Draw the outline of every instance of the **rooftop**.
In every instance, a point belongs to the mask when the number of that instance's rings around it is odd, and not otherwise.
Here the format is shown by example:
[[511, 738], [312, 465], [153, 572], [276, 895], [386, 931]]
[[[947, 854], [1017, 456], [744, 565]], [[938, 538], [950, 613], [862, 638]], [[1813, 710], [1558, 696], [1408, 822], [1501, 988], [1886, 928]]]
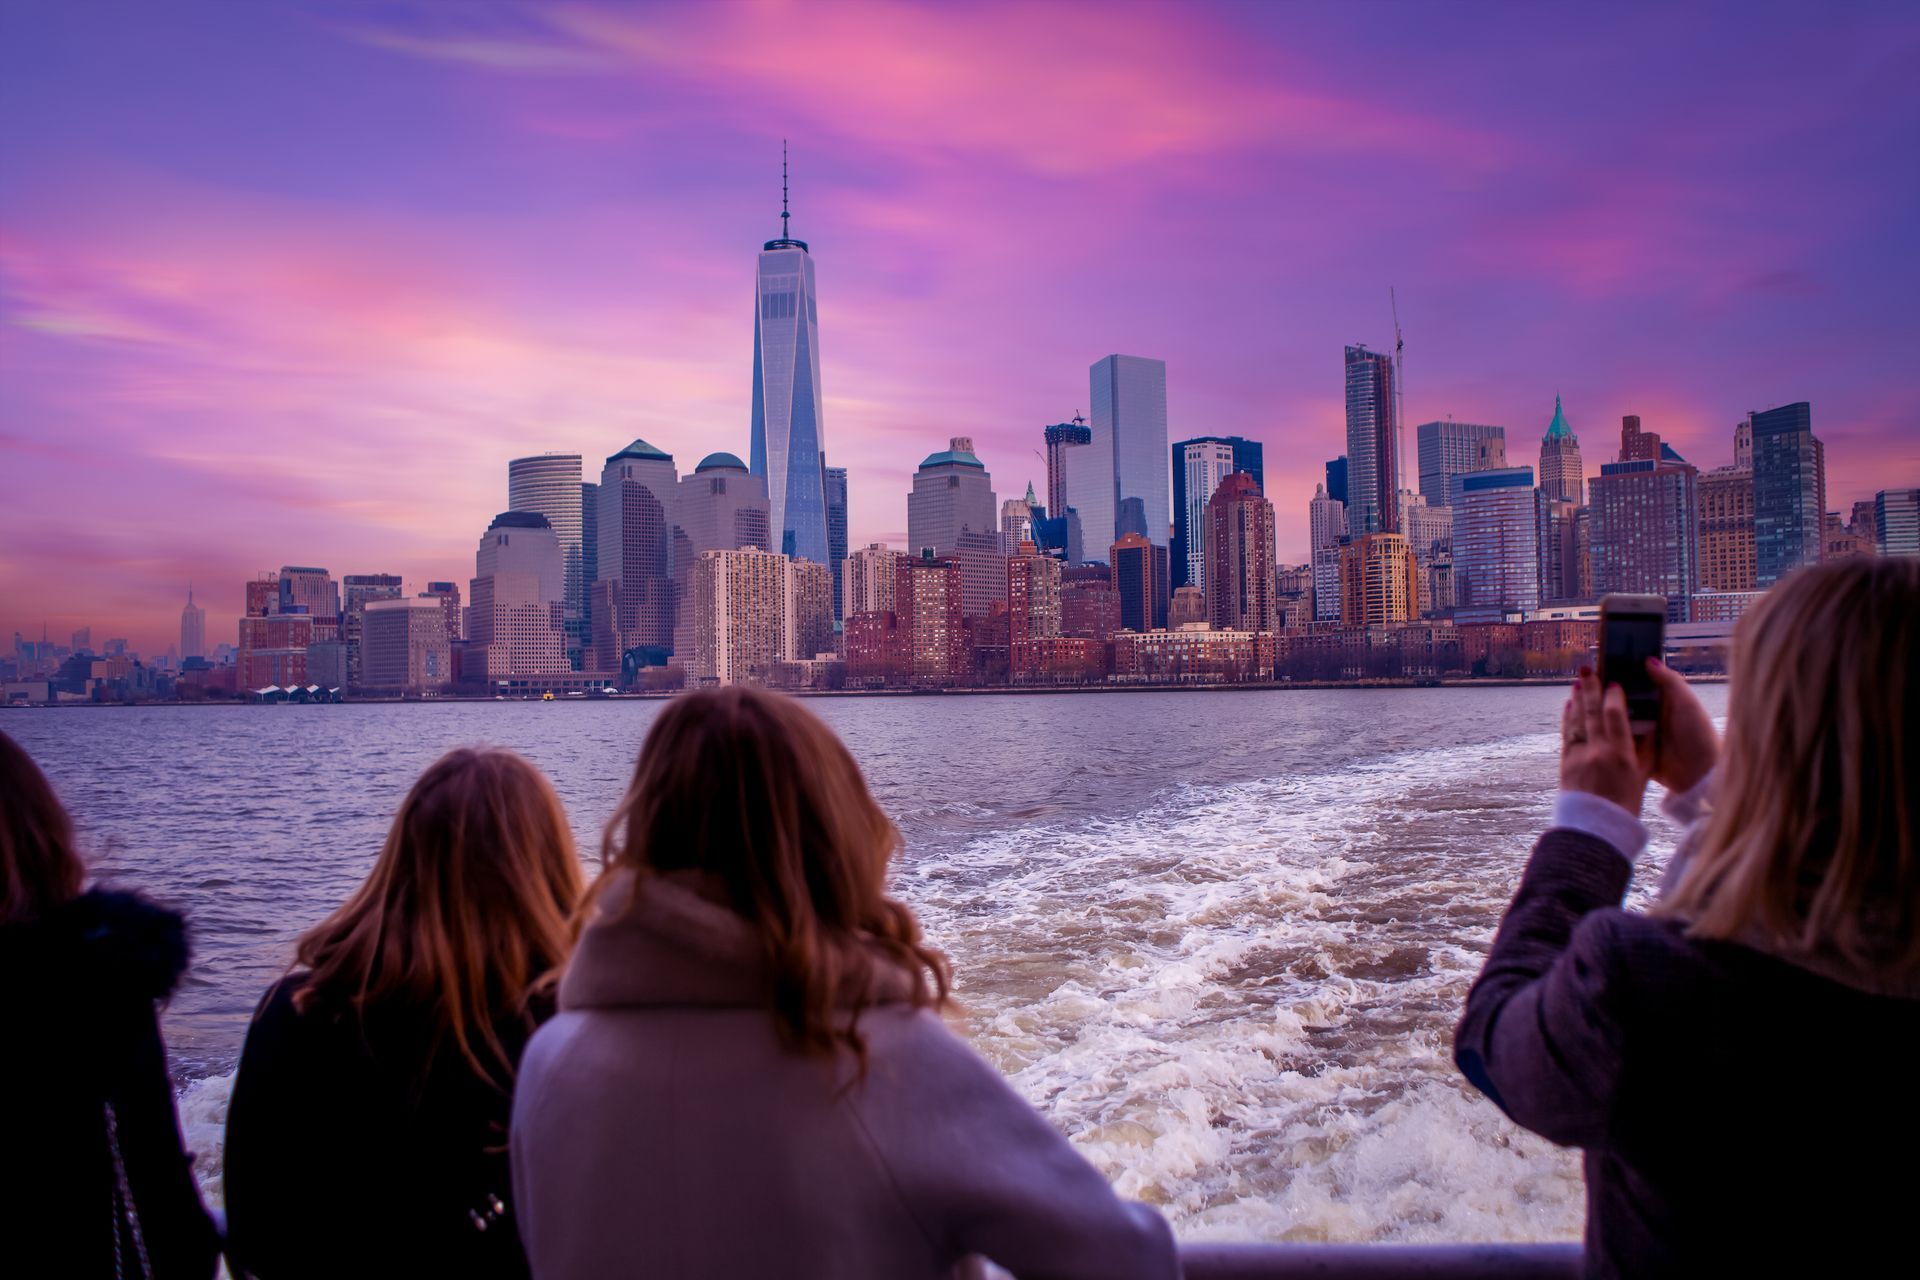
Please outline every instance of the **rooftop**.
[[642, 439], [637, 438], [626, 447], [607, 458], [609, 463], [621, 458], [634, 458], [657, 461], [672, 461], [671, 455], [658, 449]]
[[728, 452], [721, 451], [709, 454], [699, 462], [695, 469], [696, 474], [712, 470], [727, 469], [746, 471], [748, 466], [736, 456]]
[[1545, 440], [1550, 441], [1565, 439], [1573, 439], [1578, 442], [1564, 416], [1560, 395], [1556, 395], [1556, 402], [1554, 414], [1546, 433]]
[[509, 511], [498, 514], [489, 526], [489, 531], [501, 528], [551, 529], [551, 524], [547, 516], [534, 512]]

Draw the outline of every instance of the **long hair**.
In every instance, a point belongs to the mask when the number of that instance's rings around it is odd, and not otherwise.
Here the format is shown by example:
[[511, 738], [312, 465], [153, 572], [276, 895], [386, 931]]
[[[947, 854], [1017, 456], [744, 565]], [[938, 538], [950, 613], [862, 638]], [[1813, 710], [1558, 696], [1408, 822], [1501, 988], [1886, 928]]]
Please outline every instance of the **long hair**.
[[583, 879], [561, 803], [545, 777], [525, 759], [504, 750], [458, 748], [425, 770], [402, 802], [375, 866], [351, 898], [298, 941], [297, 962], [311, 972], [296, 998], [297, 1008], [345, 1012], [361, 1018], [373, 1010], [393, 1005], [424, 1021], [431, 1056], [449, 1043], [475, 1073], [499, 1085], [511, 1080], [514, 1064], [498, 1030], [518, 1018], [532, 1025], [527, 999], [552, 979], [572, 948], [572, 916], [583, 894]]
[[886, 867], [902, 841], [896, 827], [870, 795], [855, 760], [834, 733], [795, 698], [739, 686], [681, 695], [657, 717], [643, 745], [630, 786], [606, 831], [606, 869], [630, 869], [638, 880], [632, 901], [638, 903], [649, 875], [698, 870], [723, 889], [727, 905], [750, 925], [770, 969], [775, 1024], [784, 1044], [803, 1053], [828, 1055], [844, 1047], [865, 1066], [867, 1049], [858, 1028], [860, 1011], [875, 1001], [874, 977], [890, 968], [907, 981], [913, 1006], [939, 1008], [949, 999], [950, 979], [946, 958], [924, 942], [911, 909], [886, 893]]
[[1736, 630], [1725, 748], [1713, 803], [1698, 849], [1657, 911], [1686, 919], [1693, 936], [1744, 941], [1792, 954], [1874, 984], [1910, 985], [1920, 977], [1920, 848], [1915, 848], [1920, 804], [1920, 671], [1920, 559], [1860, 557], [1795, 572], [1754, 604]]
[[0, 925], [38, 918], [48, 910], [79, 895], [84, 881], [84, 866], [76, 851], [72, 821], [39, 767], [25, 751], [7, 735], [0, 732]]

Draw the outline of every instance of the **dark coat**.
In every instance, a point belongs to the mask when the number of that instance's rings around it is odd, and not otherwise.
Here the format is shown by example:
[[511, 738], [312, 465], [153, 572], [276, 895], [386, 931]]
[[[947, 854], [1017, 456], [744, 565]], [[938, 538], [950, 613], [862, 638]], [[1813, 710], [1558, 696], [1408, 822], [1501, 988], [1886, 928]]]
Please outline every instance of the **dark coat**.
[[6, 1111], [0, 1154], [0, 1273], [8, 1276], [113, 1277], [116, 1233], [122, 1253], [121, 1275], [141, 1275], [130, 1233], [117, 1229], [113, 1203], [115, 1181], [106, 1127], [106, 1107], [111, 1102], [122, 1160], [151, 1270], [161, 1280], [212, 1276], [218, 1252], [217, 1233], [200, 1200], [182, 1140], [155, 1007], [172, 993], [189, 960], [183, 918], [133, 895], [95, 889], [31, 922], [0, 926], [0, 1092]]
[[1862, 991], [1743, 945], [1690, 939], [1678, 923], [1620, 910], [1631, 867], [1618, 851], [1590, 836], [1558, 828], [1541, 837], [1469, 998], [1456, 1038], [1455, 1060], [1468, 1078], [1519, 1124], [1561, 1145], [1583, 1147], [1587, 1189], [1586, 1266], [1593, 1276], [1860, 1275], [1912, 1270], [1909, 1214], [1920, 1192], [1920, 1091], [1913, 1086], [1920, 1057], [1920, 1001]]
[[[479, 1079], [456, 1050], [432, 1054], [423, 1019], [401, 1009], [375, 1010], [363, 1021], [320, 1009], [298, 1012], [293, 999], [307, 975], [297, 973], [268, 990], [249, 1031], [230, 1103], [224, 1161], [230, 1260], [260, 1279], [448, 1275], [523, 1279], [528, 1273], [511, 1205], [507, 1144], [511, 1091]], [[501, 1037], [516, 1062], [531, 1029], [502, 1023]], [[488, 1217], [496, 1197], [506, 1212]]]

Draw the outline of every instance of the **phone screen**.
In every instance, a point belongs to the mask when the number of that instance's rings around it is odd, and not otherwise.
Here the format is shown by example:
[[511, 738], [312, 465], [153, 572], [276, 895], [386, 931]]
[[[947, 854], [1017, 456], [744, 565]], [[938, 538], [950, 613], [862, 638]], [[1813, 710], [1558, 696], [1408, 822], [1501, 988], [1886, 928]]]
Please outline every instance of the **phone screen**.
[[1657, 723], [1659, 712], [1658, 692], [1646, 667], [1647, 659], [1661, 655], [1665, 618], [1646, 614], [1614, 614], [1603, 617], [1601, 631], [1601, 677], [1604, 683], [1621, 685], [1626, 697], [1629, 719], [1639, 728]]

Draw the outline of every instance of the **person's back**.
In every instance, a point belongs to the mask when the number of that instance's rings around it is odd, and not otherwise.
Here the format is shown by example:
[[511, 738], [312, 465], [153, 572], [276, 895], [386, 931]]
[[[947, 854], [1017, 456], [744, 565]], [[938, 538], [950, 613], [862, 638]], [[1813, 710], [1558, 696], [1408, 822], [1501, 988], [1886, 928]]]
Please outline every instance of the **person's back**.
[[10, 739], [0, 734], [0, 1041], [0, 1096], [7, 1100], [6, 1142], [0, 1146], [0, 1275], [206, 1277], [214, 1271], [218, 1237], [198, 1197], [181, 1137], [154, 1005], [172, 994], [188, 962], [186, 934], [182, 917], [131, 894], [96, 889], [80, 893], [81, 865], [71, 850], [71, 826], [36, 767]]
[[777, 1274], [892, 1279], [949, 1275], [966, 1257], [982, 1255], [1025, 1276], [1175, 1276], [1171, 1234], [1153, 1211], [1120, 1202], [1102, 1178], [937, 1017], [945, 992], [945, 962], [922, 945], [910, 912], [883, 894], [885, 862], [897, 838], [836, 738], [793, 701], [747, 690], [684, 697], [658, 720], [609, 841], [609, 869], [560, 990], [561, 1012], [537, 1033], [523, 1063], [513, 1122], [514, 1177], [530, 1259], [541, 1280], [651, 1273], [687, 1278]]
[[518, 1277], [528, 1273], [511, 1204], [506, 1139], [515, 1069], [533, 1027], [552, 1006], [546, 983], [566, 953], [581, 878], [559, 801], [533, 766], [505, 752], [457, 751], [430, 767], [404, 801], [378, 863], [356, 896], [301, 941], [298, 970], [271, 988], [255, 1014], [234, 1085], [224, 1157], [231, 1257], [239, 1269], [263, 1280], [340, 1275]]
[[[1802, 1267], [1836, 1275], [1872, 1268], [1904, 1247], [1902, 1209], [1920, 1186], [1902, 1155], [1920, 1143], [1920, 1098], [1906, 1084], [1920, 1048], [1920, 855], [1915, 846], [1920, 760], [1909, 739], [1920, 713], [1912, 656], [1920, 642], [1920, 564], [1881, 563], [1809, 571], [1783, 584], [1742, 623], [1723, 760], [1709, 720], [1680, 679], [1658, 669], [1664, 704], [1657, 745], [1633, 740], [1618, 693], [1585, 676], [1569, 708], [1556, 827], [1543, 835], [1472, 993], [1456, 1041], [1462, 1071], [1518, 1122], [1560, 1143], [1584, 1148], [1588, 1188], [1587, 1268], [1594, 1275], [1774, 1274]], [[1651, 915], [1618, 908], [1646, 833], [1635, 817], [1648, 772], [1669, 785], [1669, 813], [1692, 826]]]

